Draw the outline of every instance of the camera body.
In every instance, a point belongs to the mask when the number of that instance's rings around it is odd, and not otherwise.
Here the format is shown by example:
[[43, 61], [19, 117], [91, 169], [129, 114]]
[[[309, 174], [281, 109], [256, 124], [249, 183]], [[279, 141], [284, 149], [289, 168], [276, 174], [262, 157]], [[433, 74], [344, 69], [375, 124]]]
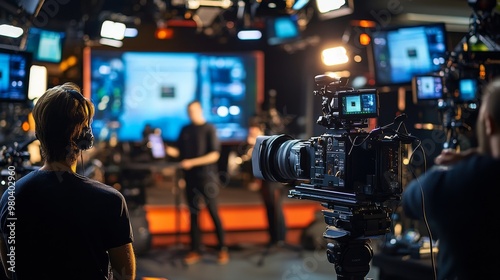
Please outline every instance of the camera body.
[[293, 197], [304, 199], [316, 200], [337, 205], [352, 206], [368, 205], [374, 202], [383, 202], [387, 200], [398, 200], [402, 191], [402, 162], [401, 158], [402, 150], [402, 144], [399, 138], [382, 138], [383, 133], [350, 132], [340, 129], [329, 129], [325, 134], [305, 140], [297, 140], [287, 135], [265, 136], [258, 136], [253, 152], [252, 159], [254, 176], [265, 180], [286, 183], [300, 182], [289, 194]]
[[294, 187], [289, 190], [288, 197], [318, 201], [327, 209], [323, 210], [325, 221], [329, 226], [323, 237], [329, 238], [360, 237], [386, 234], [390, 229], [390, 210], [386, 202], [399, 201], [402, 193], [403, 166], [402, 159], [404, 143], [410, 143], [412, 138], [391, 128], [392, 124], [400, 123], [402, 117], [398, 116], [393, 123], [367, 132], [368, 119], [379, 117], [379, 102], [378, 91], [374, 89], [355, 90], [346, 86], [348, 80], [344, 78], [337, 79], [324, 75], [315, 76], [316, 87], [313, 94], [322, 96], [322, 109], [323, 115], [318, 118], [317, 123], [327, 128], [325, 133], [306, 140], [297, 139], [285, 134], [269, 136], [259, 136], [256, 141], [252, 156], [252, 167], [254, 176], [264, 180], [285, 183]]
[[[316, 87], [313, 94], [322, 96], [322, 114], [316, 122], [326, 128], [325, 134], [305, 140], [295, 139], [288, 135], [258, 136], [252, 152], [252, 167], [254, 176], [267, 181], [280, 182], [292, 186], [288, 194], [288, 198], [305, 199], [319, 201], [326, 209], [322, 210], [326, 226], [323, 237], [333, 241], [327, 245], [327, 260], [335, 265], [335, 269], [339, 277], [350, 277], [366, 275], [373, 252], [368, 237], [380, 236], [390, 232], [392, 208], [388, 204], [401, 200], [402, 189], [403, 167], [402, 156], [405, 143], [411, 143], [415, 137], [399, 132], [399, 126], [406, 115], [402, 114], [396, 117], [393, 123], [367, 131], [369, 119], [379, 117], [379, 100], [378, 91], [374, 89], [355, 90], [346, 86], [348, 79], [344, 78], [338, 79], [324, 75], [315, 76]], [[398, 125], [398, 129], [391, 129], [392, 125]]]

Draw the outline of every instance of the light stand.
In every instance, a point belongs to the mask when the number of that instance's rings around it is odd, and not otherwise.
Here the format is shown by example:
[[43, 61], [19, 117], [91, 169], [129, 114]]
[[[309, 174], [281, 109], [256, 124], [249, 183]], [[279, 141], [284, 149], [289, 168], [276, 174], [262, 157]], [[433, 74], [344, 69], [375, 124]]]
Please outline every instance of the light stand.
[[180, 261], [181, 266], [187, 267], [186, 263], [182, 261], [182, 257], [179, 250], [183, 247], [180, 239], [181, 231], [181, 189], [179, 184], [180, 174], [180, 169], [178, 164], [168, 164], [168, 166], [174, 168], [172, 181], [174, 185], [172, 191], [174, 197], [175, 217], [175, 246], [176, 248], [174, 253], [170, 257], [170, 261], [173, 266], [176, 266], [176, 261]]

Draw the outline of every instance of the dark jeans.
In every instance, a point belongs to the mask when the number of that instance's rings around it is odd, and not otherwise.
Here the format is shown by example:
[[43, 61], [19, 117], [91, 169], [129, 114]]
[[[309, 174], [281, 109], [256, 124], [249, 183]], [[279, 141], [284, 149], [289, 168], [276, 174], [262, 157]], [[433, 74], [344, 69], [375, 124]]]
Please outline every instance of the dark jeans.
[[283, 186], [278, 183], [263, 181], [260, 190], [261, 195], [266, 208], [266, 212], [268, 221], [268, 231], [271, 245], [281, 241], [285, 241], [286, 237], [286, 228], [284, 215], [282, 207], [282, 190]]
[[186, 176], [185, 180], [186, 182], [186, 198], [190, 213], [190, 228], [191, 250], [199, 252], [201, 249], [201, 241], [202, 235], [199, 223], [200, 205], [202, 198], [206, 206], [213, 221], [218, 241], [218, 250], [225, 246], [224, 239], [224, 231], [218, 212], [217, 201], [217, 197], [220, 190], [220, 185], [216, 179], [206, 178], [198, 178], [191, 176]]

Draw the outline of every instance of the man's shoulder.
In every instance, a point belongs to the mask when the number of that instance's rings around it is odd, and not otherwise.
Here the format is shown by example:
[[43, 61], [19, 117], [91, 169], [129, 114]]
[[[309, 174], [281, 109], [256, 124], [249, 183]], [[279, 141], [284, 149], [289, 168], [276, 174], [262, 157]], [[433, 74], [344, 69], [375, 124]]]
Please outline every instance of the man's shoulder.
[[83, 183], [88, 185], [90, 188], [99, 192], [112, 194], [114, 195], [119, 194], [121, 195], [120, 191], [109, 185], [99, 181], [86, 177], [82, 176], [83, 182]]
[[493, 168], [498, 171], [497, 167], [500, 166], [500, 159], [495, 158], [489, 155], [480, 154], [476, 154], [469, 157], [468, 158], [461, 161], [452, 166], [457, 169], [460, 170], [470, 170], [468, 171], [477, 170], [487, 170]]

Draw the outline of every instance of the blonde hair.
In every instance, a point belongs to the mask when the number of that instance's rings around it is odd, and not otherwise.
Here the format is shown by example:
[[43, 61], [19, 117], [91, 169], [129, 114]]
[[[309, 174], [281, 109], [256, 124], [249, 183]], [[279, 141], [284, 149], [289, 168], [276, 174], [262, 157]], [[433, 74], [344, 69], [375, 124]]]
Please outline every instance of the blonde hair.
[[76, 161], [79, 151], [76, 140], [85, 128], [90, 126], [90, 122], [94, 114], [94, 107], [92, 102], [82, 96], [83, 103], [75, 97], [69, 92], [74, 91], [81, 94], [80, 88], [74, 83], [68, 82], [49, 89], [41, 96], [35, 105], [33, 111], [33, 116], [35, 124], [35, 133], [37, 138], [40, 142], [42, 155], [46, 162], [65, 161], [69, 163]]

